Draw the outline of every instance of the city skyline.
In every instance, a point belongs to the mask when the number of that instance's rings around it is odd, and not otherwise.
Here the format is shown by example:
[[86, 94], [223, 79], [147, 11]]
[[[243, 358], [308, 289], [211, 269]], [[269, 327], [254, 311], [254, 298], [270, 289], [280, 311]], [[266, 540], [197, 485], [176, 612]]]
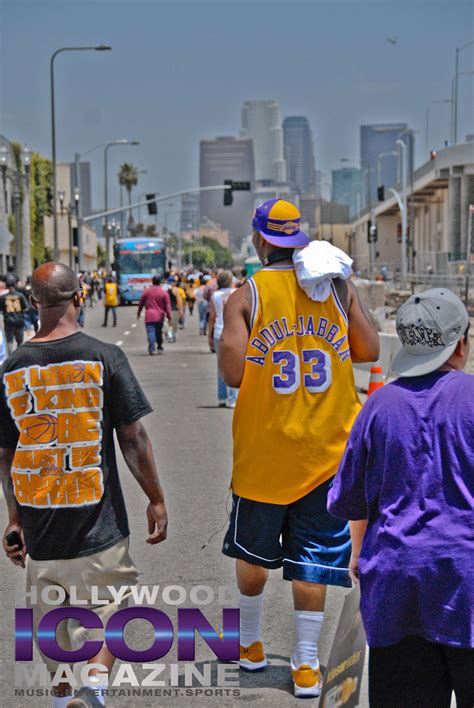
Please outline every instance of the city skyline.
[[[243, 101], [269, 97], [279, 102], [282, 115], [307, 115], [314, 137], [319, 169], [328, 174], [339, 165], [340, 158], [358, 158], [360, 124], [404, 121], [418, 131], [416, 165], [424, 160], [424, 123], [426, 106], [435, 100], [448, 98], [454, 67], [454, 51], [472, 39], [472, 3], [459, 0], [453, 13], [453, 2], [358, 2], [358, 13], [351, 12], [355, 2], [284, 2], [226, 3], [225, 8], [215, 3], [115, 2], [62, 3], [68, 12], [58, 12], [59, 4], [53, 0], [34, 2], [4, 0], [0, 9], [2, 66], [15, 66], [15, 73], [4, 71], [1, 76], [1, 131], [7, 138], [25, 143], [45, 156], [51, 157], [49, 94], [49, 58], [60, 46], [106, 42], [114, 49], [106, 54], [73, 53], [59, 57], [56, 70], [58, 162], [71, 162], [74, 153], [115, 138], [137, 138], [142, 146], [111, 151], [109, 163], [110, 205], [119, 205], [119, 192], [116, 177], [119, 164], [128, 161], [149, 172], [139, 179], [139, 191], [165, 193], [198, 185], [199, 140], [217, 135], [239, 135], [240, 111]], [[300, 39], [298, 53], [259, 51], [259, 36], [270, 7], [277, 5], [281, 25], [296, 21]], [[472, 131], [472, 76], [460, 77], [459, 138]], [[431, 110], [430, 145], [438, 149], [449, 136], [449, 106], [439, 105]], [[90, 154], [94, 209], [103, 206], [103, 153], [99, 150]], [[468, 49], [460, 54], [460, 71], [471, 70], [473, 52]], [[397, 45], [387, 44], [386, 37], [397, 36]], [[170, 31], [160, 32], [157, 42], [157, 28], [166, 26]]]

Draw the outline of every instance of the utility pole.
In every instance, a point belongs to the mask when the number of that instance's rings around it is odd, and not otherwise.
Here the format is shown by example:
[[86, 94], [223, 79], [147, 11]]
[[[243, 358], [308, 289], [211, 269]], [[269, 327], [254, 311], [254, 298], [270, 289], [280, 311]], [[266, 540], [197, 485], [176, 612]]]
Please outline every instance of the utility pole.
[[22, 236], [21, 231], [21, 221], [20, 217], [21, 199], [20, 182], [19, 177], [15, 180], [13, 197], [15, 216], [15, 268], [18, 276], [20, 277], [21, 267]]
[[[77, 192], [75, 192], [76, 211], [77, 221], [77, 235], [78, 257], [78, 270], [83, 272], [84, 268], [83, 234], [82, 209], [80, 163], [80, 154], [75, 152], [75, 183]], [[76, 193], [78, 197], [76, 200]]]
[[401, 270], [401, 275], [402, 287], [406, 287], [407, 265], [407, 225], [408, 203], [408, 193], [407, 186], [408, 170], [407, 147], [404, 141], [399, 138], [396, 142], [402, 152], [402, 194], [404, 209], [403, 207], [402, 220], [402, 237]]

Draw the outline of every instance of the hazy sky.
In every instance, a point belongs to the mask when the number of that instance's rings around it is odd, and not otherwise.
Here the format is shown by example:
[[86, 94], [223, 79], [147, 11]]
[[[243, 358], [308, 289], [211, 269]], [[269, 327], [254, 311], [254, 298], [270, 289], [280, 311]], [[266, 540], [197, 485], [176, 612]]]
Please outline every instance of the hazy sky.
[[[449, 98], [454, 71], [455, 49], [474, 39], [474, 2], [470, 0], [0, 0], [1, 78], [0, 133], [51, 156], [49, 62], [53, 50], [66, 45], [112, 44], [113, 52], [62, 53], [56, 60], [57, 130], [58, 160], [65, 161], [103, 141], [122, 137], [139, 139], [143, 145], [110, 150], [110, 203], [119, 203], [115, 177], [119, 163], [128, 159], [149, 172], [141, 178], [138, 192], [159, 191], [163, 194], [198, 184], [198, 151], [200, 138], [239, 133], [241, 102], [254, 98], [277, 98], [285, 115], [307, 115], [314, 131], [317, 168], [328, 172], [339, 165], [339, 158], [359, 156], [359, 129], [360, 123], [406, 121], [417, 133], [417, 164], [425, 158], [425, 108], [432, 100]], [[459, 137], [474, 131], [473, 76], [460, 76]], [[430, 147], [439, 147], [449, 136], [450, 104], [431, 107]], [[93, 166], [94, 207], [103, 205], [103, 150], [89, 155]], [[460, 54], [462, 71], [474, 70], [473, 46]], [[388, 42], [387, 37], [398, 39], [396, 45]]]

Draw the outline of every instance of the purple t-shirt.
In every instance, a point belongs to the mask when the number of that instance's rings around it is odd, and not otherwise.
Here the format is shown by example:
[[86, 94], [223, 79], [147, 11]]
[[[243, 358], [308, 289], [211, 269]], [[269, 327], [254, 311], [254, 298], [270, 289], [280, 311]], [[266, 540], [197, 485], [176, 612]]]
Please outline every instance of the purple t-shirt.
[[474, 376], [457, 371], [433, 373], [422, 377], [402, 378], [380, 389], [367, 401], [355, 422], [329, 497], [328, 509], [333, 515], [346, 519], [369, 519], [360, 557], [361, 610], [369, 646], [380, 647], [395, 644], [408, 635], [418, 635], [428, 640], [458, 647], [474, 647]]

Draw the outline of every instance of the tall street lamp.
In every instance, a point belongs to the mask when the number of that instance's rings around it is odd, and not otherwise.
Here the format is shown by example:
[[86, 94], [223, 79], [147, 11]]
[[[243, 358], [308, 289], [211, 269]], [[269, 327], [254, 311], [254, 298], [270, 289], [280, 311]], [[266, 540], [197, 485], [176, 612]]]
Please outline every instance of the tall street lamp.
[[455, 63], [455, 69], [453, 99], [453, 144], [457, 144], [458, 113], [458, 96], [459, 70], [459, 53], [470, 46], [474, 45], [474, 39], [466, 44], [459, 48], [456, 48]]
[[50, 80], [51, 102], [51, 119], [52, 141], [52, 161], [53, 197], [53, 224], [54, 246], [54, 257], [56, 261], [59, 256], [58, 227], [57, 218], [57, 177], [56, 148], [55, 111], [55, 98], [54, 75], [54, 61], [57, 55], [63, 52], [76, 51], [110, 51], [112, 47], [105, 45], [99, 45], [97, 46], [91, 46], [63, 47], [56, 50], [51, 57], [50, 64]]
[[[106, 144], [104, 152], [104, 211], [107, 212], [108, 208], [108, 151], [110, 147], [118, 145], [140, 145], [140, 141], [136, 140], [122, 139], [117, 139]], [[110, 268], [110, 237], [108, 227], [108, 218], [106, 214], [105, 217], [104, 226], [106, 246], [106, 269], [108, 274]]]

